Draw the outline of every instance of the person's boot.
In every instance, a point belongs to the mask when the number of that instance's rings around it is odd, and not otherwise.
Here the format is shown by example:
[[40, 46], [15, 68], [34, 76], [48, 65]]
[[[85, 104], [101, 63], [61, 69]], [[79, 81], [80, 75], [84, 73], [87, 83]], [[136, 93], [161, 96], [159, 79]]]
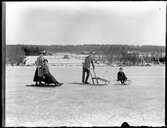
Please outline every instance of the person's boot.
[[44, 85], [40, 80], [39, 84], [40, 86], [44, 86]]
[[37, 83], [36, 81], [35, 86], [38, 86], [38, 82]]
[[85, 84], [90, 84], [90, 83], [86, 81]]

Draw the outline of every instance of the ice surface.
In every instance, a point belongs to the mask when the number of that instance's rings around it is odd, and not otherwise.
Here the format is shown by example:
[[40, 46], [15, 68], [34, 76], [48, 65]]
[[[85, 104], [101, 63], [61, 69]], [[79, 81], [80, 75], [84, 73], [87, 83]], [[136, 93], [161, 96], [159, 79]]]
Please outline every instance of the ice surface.
[[[133, 82], [128, 86], [115, 85], [116, 75], [119, 67], [96, 67], [96, 72], [97, 76], [110, 80], [112, 82], [107, 86], [92, 86], [76, 84], [81, 82], [82, 67], [78, 66], [68, 67], [64, 67], [50, 66], [51, 73], [55, 76], [57, 80], [64, 83], [61, 87], [50, 88], [34, 87], [28, 87], [25, 85], [31, 85], [34, 76], [35, 66], [25, 67], [27, 66], [6, 66], [6, 73], [6, 126], [69, 126], [121, 126], [122, 123], [126, 121], [132, 126], [165, 126], [165, 66], [137, 67], [124, 67], [124, 70], [128, 78]], [[90, 78], [88, 82], [92, 82]]]

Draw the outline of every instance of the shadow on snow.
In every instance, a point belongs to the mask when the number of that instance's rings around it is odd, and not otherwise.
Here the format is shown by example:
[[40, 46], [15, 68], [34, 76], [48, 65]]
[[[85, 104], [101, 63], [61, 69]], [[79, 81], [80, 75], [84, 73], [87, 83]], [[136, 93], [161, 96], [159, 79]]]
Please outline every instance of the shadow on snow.
[[91, 84], [93, 83], [87, 84], [76, 82], [72, 82], [68, 84], [78, 85], [89, 86], [107, 86], [109, 84]]
[[51, 85], [38, 85], [33, 84], [29, 85], [24, 85], [27, 87], [41, 87], [45, 88], [52, 87], [59, 87], [61, 86]]

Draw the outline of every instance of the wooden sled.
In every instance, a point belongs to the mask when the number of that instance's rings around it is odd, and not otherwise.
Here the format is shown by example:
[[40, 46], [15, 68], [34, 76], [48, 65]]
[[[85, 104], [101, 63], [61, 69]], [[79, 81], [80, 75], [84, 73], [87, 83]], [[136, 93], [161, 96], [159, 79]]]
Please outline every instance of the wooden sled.
[[[93, 85], [107, 85], [111, 82], [110, 81], [99, 77], [96, 77], [96, 74], [94, 70], [93, 69], [94, 77], [93, 76], [91, 72], [90, 73]], [[103, 84], [99, 83], [99, 81], [103, 82]], [[96, 80], [96, 84], [95, 82]]]
[[33, 85], [35, 86], [48, 87], [55, 87], [63, 85], [63, 83], [59, 84], [61, 85], [56, 85], [53, 83], [48, 82], [50, 83], [48, 83], [46, 79], [44, 78], [46, 77], [41, 77], [40, 81], [37, 81], [42, 83], [38, 85]]

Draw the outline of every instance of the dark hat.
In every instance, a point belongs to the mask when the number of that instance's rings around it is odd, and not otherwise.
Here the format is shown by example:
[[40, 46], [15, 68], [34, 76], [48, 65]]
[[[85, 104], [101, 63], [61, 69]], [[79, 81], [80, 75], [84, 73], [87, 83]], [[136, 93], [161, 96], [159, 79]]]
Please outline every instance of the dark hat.
[[121, 67], [118, 69], [122, 70], [124, 68]]

